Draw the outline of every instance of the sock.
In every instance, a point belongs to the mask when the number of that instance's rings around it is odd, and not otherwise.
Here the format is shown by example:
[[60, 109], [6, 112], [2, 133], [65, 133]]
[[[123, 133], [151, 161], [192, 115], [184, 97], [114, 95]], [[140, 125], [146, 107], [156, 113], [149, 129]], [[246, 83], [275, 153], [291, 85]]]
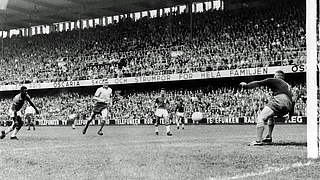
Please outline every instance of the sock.
[[257, 141], [262, 141], [263, 132], [264, 130], [264, 126], [260, 126], [262, 127], [257, 127]]
[[159, 129], [157, 125], [155, 128], [155, 132], [159, 132]]
[[273, 124], [269, 125], [268, 126], [268, 133], [267, 137], [272, 138], [272, 133], [275, 125]]
[[11, 137], [16, 137], [17, 134], [19, 130], [18, 131], [16, 127], [11, 135]]
[[166, 128], [167, 133], [170, 132], [170, 125], [167, 125]]
[[182, 128], [184, 128], [184, 124], [182, 124]]

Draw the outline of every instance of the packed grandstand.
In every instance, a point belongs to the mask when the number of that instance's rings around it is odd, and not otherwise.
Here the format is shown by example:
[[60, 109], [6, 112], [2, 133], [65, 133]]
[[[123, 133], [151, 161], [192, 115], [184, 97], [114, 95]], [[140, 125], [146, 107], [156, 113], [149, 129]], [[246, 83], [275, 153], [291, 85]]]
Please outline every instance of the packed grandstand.
[[[198, 111], [196, 109], [198, 102], [203, 102], [200, 111], [204, 112], [206, 117], [255, 117], [260, 110], [261, 110], [271, 97], [271, 92], [265, 88], [259, 88], [252, 90], [241, 90], [240, 88], [230, 87], [223, 87], [215, 89], [208, 89], [208, 87], [203, 87], [190, 90], [185, 89], [181, 90], [179, 89], [167, 91], [167, 96], [170, 102], [170, 107], [169, 111], [173, 115], [175, 111], [175, 106], [178, 99], [183, 99], [186, 107], [186, 117], [191, 118], [192, 112]], [[73, 93], [59, 93], [49, 96], [42, 96], [34, 98], [33, 100], [36, 105], [41, 108], [43, 118], [47, 119], [68, 120], [69, 114], [81, 114], [80, 119], [84, 120], [90, 113], [93, 104], [92, 101], [92, 95], [80, 95], [82, 94], [71, 92]], [[113, 120], [126, 119], [152, 119], [155, 108], [155, 98], [159, 96], [159, 91], [147, 91], [143, 92], [132, 92], [125, 95], [115, 95], [113, 104], [109, 118]], [[294, 107], [296, 116], [306, 116], [305, 105], [306, 90], [305, 85], [300, 84], [294, 87], [297, 97], [298, 97]], [[1, 100], [1, 107], [4, 107], [3, 112], [8, 112], [12, 100], [8, 98]]]
[[[301, 6], [300, 1], [285, 1], [281, 3], [271, 4], [265, 7], [223, 11], [214, 9], [192, 14], [192, 33], [190, 33], [190, 15], [186, 13], [174, 13], [154, 18], [145, 17], [135, 21], [129, 17], [120, 19], [118, 23], [81, 30], [81, 38], [78, 30], [51, 33], [27, 37], [15, 36], [4, 39], [4, 56], [0, 60], [2, 68], [0, 70], [0, 84], [5, 85], [99, 79], [200, 72], [222, 70], [294, 65], [304, 64], [306, 59], [305, 20], [305, 7]], [[183, 99], [186, 105], [187, 118], [194, 112], [199, 101], [202, 105], [200, 111], [204, 112], [206, 118], [222, 116], [234, 117], [255, 116], [272, 96], [267, 88], [258, 88], [251, 90], [243, 90], [236, 84], [226, 86], [196, 85], [191, 88], [176, 87], [168, 89], [167, 93], [171, 106], [171, 112], [174, 112], [174, 105], [178, 98]], [[48, 119], [56, 118], [67, 119], [70, 114], [81, 114], [78, 119], [85, 119], [92, 107], [92, 94], [63, 89], [49, 95], [42, 93], [31, 93], [36, 106], [41, 108], [41, 117]], [[159, 89], [124, 91], [125, 87], [120, 87], [120, 93], [115, 93], [110, 119], [138, 119], [152, 117], [154, 109], [154, 98], [159, 95]], [[306, 89], [304, 76], [300, 76], [293, 85], [294, 92], [297, 98], [294, 109], [297, 116], [305, 116], [305, 101]], [[4, 117], [10, 106], [12, 96], [0, 96], [1, 115]]]

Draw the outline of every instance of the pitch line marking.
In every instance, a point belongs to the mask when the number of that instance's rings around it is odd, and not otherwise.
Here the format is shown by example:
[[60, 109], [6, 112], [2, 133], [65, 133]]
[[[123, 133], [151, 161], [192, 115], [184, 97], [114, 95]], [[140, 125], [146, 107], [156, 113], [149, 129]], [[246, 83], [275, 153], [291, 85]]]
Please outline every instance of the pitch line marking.
[[242, 175], [238, 175], [231, 177], [224, 177], [214, 178], [210, 178], [210, 180], [221, 180], [225, 179], [230, 180], [237, 179], [241, 179], [258, 176], [262, 176], [267, 174], [272, 173], [284, 171], [294, 168], [304, 167], [309, 166], [315, 164], [314, 162], [310, 161], [306, 162], [308, 163], [304, 163], [298, 162], [288, 166], [280, 168], [276, 167], [268, 167], [266, 170], [259, 172], [246, 173]]
[[46, 150], [65, 148], [82, 148], [84, 147], [89, 148], [93, 146], [103, 146], [106, 144], [94, 144], [90, 145], [90, 144], [85, 146], [77, 145], [59, 145], [53, 146], [43, 147], [45, 146], [37, 147], [33, 147], [17, 148], [12, 149], [9, 151], [20, 151], [37, 150]]

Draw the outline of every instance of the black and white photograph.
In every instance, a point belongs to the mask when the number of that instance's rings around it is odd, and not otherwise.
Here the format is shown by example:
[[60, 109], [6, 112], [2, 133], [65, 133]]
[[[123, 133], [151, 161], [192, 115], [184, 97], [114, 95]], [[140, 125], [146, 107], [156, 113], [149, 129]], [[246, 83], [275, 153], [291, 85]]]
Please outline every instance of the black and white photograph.
[[319, 67], [320, 53], [320, 0], [0, 0], [0, 180], [198, 180], [291, 180], [320, 179], [319, 115], [320, 109]]

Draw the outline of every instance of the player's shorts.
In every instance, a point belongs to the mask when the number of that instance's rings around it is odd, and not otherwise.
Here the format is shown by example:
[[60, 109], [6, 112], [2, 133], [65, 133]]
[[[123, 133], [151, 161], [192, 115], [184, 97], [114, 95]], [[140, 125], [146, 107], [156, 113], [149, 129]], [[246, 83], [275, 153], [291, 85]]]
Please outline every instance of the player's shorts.
[[292, 102], [288, 96], [284, 94], [279, 94], [273, 97], [273, 98], [266, 106], [270, 107], [275, 113], [278, 117], [281, 117], [285, 115], [291, 111], [293, 107], [292, 106]]
[[[14, 118], [14, 112], [12, 108], [10, 108], [8, 113], [11, 118]], [[20, 117], [22, 116], [20, 111], [17, 111], [17, 116], [21, 116]]]
[[168, 111], [166, 109], [160, 108], [156, 110], [155, 115], [158, 117], [168, 117]]
[[103, 110], [107, 109], [108, 108], [108, 104], [106, 103], [100, 102], [96, 102], [94, 105], [93, 110], [92, 110], [94, 113], [101, 114]]
[[178, 117], [184, 117], [184, 113], [182, 112], [177, 112], [176, 115]]

